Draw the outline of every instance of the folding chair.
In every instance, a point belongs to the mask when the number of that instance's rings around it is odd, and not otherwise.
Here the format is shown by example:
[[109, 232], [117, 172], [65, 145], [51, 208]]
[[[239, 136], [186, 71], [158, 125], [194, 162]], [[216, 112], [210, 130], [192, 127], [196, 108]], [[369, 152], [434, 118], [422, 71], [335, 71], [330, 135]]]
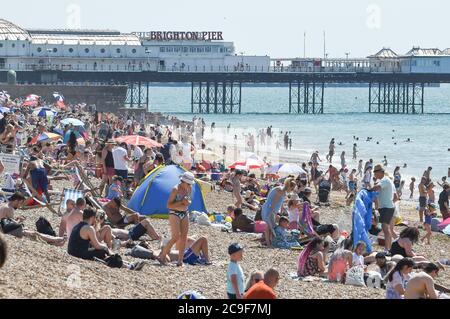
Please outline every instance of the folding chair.
[[84, 194], [83, 191], [71, 189], [64, 189], [63, 192], [63, 198], [60, 205], [58, 213], [61, 215], [63, 215], [67, 208], [67, 206], [66, 204], [69, 199], [74, 201], [75, 202], [80, 198], [84, 198]]
[[35, 197], [30, 190], [28, 183], [30, 183], [28, 181], [24, 180], [23, 186], [26, 193], [34, 202], [38, 204], [38, 205], [29, 206], [25, 206], [20, 209], [25, 210], [27, 210], [34, 209], [42, 207], [44, 207], [50, 210], [51, 212], [60, 217], [61, 216], [53, 207], [54, 204], [45, 203]]

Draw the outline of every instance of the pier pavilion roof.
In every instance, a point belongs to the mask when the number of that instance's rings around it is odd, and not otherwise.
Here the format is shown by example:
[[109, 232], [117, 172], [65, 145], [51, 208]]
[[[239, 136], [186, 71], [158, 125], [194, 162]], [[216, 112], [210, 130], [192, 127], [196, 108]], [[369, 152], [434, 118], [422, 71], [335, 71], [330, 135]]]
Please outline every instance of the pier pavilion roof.
[[414, 57], [419, 56], [417, 57], [438, 56], [443, 55], [443, 53], [440, 49], [436, 48], [426, 48], [414, 47], [403, 56], [412, 57]]
[[2, 19], [0, 19], [0, 40], [27, 41], [30, 37], [30, 36], [28, 32], [16, 25], [6, 20]]
[[368, 57], [369, 58], [387, 59], [392, 58], [397, 58], [398, 56], [399, 55], [392, 50], [393, 49], [388, 48], [384, 48], [375, 54]]

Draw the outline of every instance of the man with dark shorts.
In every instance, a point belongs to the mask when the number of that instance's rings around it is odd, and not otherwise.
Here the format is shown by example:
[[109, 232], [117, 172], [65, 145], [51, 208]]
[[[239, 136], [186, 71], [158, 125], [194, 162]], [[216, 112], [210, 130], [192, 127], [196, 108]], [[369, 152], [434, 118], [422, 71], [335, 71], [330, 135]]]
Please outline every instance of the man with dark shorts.
[[1, 234], [0, 236], [0, 268], [2, 268], [6, 261], [7, 255], [7, 248], [6, 243]]
[[385, 249], [390, 251], [392, 240], [392, 236], [390, 228], [390, 225], [395, 212], [394, 201], [398, 200], [398, 196], [393, 183], [389, 178], [385, 176], [385, 173], [383, 165], [379, 164], [374, 167], [374, 176], [379, 182], [374, 186], [373, 190], [379, 192], [378, 200], [377, 198], [376, 202], [376, 206], [380, 215], [380, 220], [385, 239]]

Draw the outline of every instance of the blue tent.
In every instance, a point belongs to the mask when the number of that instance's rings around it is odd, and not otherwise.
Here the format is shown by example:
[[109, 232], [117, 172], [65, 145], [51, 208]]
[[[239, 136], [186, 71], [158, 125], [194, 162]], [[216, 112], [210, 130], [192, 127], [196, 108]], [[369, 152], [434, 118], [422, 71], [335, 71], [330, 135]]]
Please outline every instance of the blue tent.
[[[180, 177], [186, 171], [182, 168], [175, 165], [169, 166], [160, 166], [150, 173], [141, 183], [134, 193], [128, 205], [129, 208], [143, 215], [163, 218], [168, 216], [167, 202], [172, 190], [180, 181]], [[188, 210], [191, 211], [207, 212], [207, 211], [200, 184], [197, 181], [192, 188], [192, 203]]]
[[353, 246], [356, 247], [357, 243], [361, 241], [366, 242], [366, 249], [368, 253], [372, 253], [372, 245], [370, 240], [368, 231], [370, 230], [372, 222], [372, 206], [374, 199], [378, 196], [378, 192], [373, 192], [363, 189], [357, 194], [353, 211], [352, 217], [353, 231], [352, 230], [353, 238]]

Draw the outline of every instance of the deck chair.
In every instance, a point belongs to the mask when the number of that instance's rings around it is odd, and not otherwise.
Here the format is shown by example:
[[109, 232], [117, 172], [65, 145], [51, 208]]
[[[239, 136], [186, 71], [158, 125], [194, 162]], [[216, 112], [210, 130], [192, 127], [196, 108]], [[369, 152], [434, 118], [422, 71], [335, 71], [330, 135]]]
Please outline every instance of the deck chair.
[[25, 180], [24, 181], [23, 185], [26, 195], [27, 195], [37, 203], [38, 205], [29, 206], [25, 206], [20, 209], [24, 210], [28, 210], [33, 209], [44, 207], [50, 210], [51, 212], [59, 217], [61, 216], [53, 207], [53, 206], [58, 204], [52, 203], [46, 203], [38, 199], [34, 196], [30, 190], [29, 185], [28, 186], [29, 181]]
[[61, 215], [63, 215], [67, 208], [66, 204], [69, 199], [73, 200], [75, 202], [80, 198], [84, 198], [84, 194], [83, 191], [71, 189], [64, 189], [62, 194], [63, 196], [59, 209], [58, 213]]
[[75, 173], [81, 184], [84, 188], [92, 193], [94, 197], [100, 197], [100, 194], [97, 192], [98, 188], [95, 188], [92, 183], [91, 183], [89, 178], [84, 171], [80, 164], [76, 164], [75, 167]]

